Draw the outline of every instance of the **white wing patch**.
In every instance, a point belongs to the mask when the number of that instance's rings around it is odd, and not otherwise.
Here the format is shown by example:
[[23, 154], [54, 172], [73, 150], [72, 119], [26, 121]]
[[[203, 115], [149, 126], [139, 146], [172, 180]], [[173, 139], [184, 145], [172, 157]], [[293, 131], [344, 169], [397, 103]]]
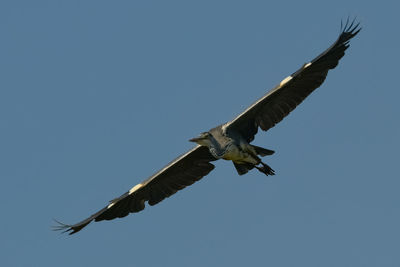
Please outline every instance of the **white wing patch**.
[[311, 64], [311, 62], [307, 63], [306, 63], [303, 68], [305, 69], [306, 68], [310, 66]]
[[281, 88], [283, 86], [290, 81], [293, 77], [291, 76], [286, 77], [285, 79], [281, 81], [280, 86]]
[[141, 188], [142, 186], [143, 188], [143, 184], [140, 183], [134, 186], [134, 187], [129, 190], [129, 195], [130, 195], [136, 191], [137, 190]]
[[222, 130], [225, 132], [227, 128], [241, 117], [249, 111], [255, 106], [262, 101], [267, 97], [269, 97], [270, 94], [284, 86], [287, 83], [293, 78], [292, 76], [288, 76], [280, 82], [279, 86], [276, 87], [272, 90], [267, 93], [268, 94], [259, 99], [249, 107], [243, 112], [234, 119], [224, 125], [223, 124]]
[[[128, 193], [129, 193], [129, 195], [133, 194], [135, 192], [139, 189], [144, 186], [142, 183], [140, 183], [134, 186], [134, 187], [130, 189]], [[110, 204], [107, 207], [107, 209], [109, 209], [115, 205], [118, 201], [116, 200], [120, 200], [118, 198], [113, 200], [112, 200]]]

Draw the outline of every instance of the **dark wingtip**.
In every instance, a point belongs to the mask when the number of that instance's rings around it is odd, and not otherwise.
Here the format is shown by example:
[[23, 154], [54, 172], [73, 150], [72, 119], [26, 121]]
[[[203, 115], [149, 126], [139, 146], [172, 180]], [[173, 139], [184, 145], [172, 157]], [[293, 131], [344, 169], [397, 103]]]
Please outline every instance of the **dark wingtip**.
[[338, 39], [338, 44], [341, 44], [347, 47], [348, 47], [348, 43], [350, 39], [351, 39], [355, 36], [361, 31], [360, 22], [357, 22], [357, 20], [355, 16], [352, 20], [348, 16], [345, 22], [345, 24], [343, 20], [341, 22], [341, 31], [340, 35]]
[[55, 219], [53, 219], [56, 224], [51, 227], [53, 231], [61, 231], [61, 233], [65, 233], [69, 232], [73, 230], [71, 225], [65, 224]]
[[347, 17], [346, 22], [343, 27], [343, 19], [341, 22], [341, 35], [345, 34], [348, 39], [350, 39], [352, 38], [361, 31], [360, 22], [357, 23], [357, 17], [355, 17], [351, 20], [350, 21], [350, 17], [351, 16]]
[[73, 225], [69, 225], [61, 222], [55, 219], [52, 219], [55, 221], [56, 225], [53, 225], [52, 228], [53, 231], [61, 231], [61, 233], [67, 233], [70, 235], [71, 235], [78, 232], [89, 223], [77, 226]]

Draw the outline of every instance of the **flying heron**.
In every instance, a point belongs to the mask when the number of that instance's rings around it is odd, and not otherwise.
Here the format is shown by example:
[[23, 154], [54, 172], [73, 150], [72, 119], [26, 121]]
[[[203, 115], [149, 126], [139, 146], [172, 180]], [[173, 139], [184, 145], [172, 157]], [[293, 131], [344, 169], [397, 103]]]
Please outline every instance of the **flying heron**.
[[81, 222], [71, 225], [60, 223], [54, 230], [63, 230], [72, 234], [76, 233], [93, 221], [111, 220], [124, 217], [131, 213], [139, 212], [145, 208], [145, 201], [150, 205], [155, 205], [171, 195], [201, 179], [213, 170], [214, 166], [211, 162], [220, 159], [231, 160], [239, 175], [243, 175], [254, 168], [266, 175], [274, 175], [274, 170], [259, 158], [272, 155], [274, 151], [250, 144], [253, 140], [259, 128], [264, 131], [269, 130], [286, 116], [312, 92], [323, 83], [329, 70], [335, 68], [349, 46], [349, 40], [355, 36], [361, 29], [359, 23], [355, 24], [355, 19], [350, 23], [348, 18], [346, 24], [341, 28], [341, 32], [337, 40], [326, 50], [310, 62], [306, 63], [298, 70], [284, 79], [276, 86], [235, 118], [227, 123], [218, 126], [208, 131], [202, 133], [197, 137], [189, 140], [198, 144], [194, 148], [172, 161], [166, 166], [143, 182], [136, 185], [127, 192], [112, 201], [105, 207]]

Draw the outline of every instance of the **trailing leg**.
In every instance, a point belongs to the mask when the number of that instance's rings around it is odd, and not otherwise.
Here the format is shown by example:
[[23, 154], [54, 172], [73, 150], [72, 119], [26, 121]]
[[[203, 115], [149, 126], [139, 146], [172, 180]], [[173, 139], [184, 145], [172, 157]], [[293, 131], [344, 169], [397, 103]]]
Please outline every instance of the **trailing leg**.
[[260, 162], [261, 166], [254, 165], [256, 166], [253, 166], [261, 172], [268, 176], [269, 175], [275, 175], [275, 171], [269, 166], [266, 164], [262, 162]]

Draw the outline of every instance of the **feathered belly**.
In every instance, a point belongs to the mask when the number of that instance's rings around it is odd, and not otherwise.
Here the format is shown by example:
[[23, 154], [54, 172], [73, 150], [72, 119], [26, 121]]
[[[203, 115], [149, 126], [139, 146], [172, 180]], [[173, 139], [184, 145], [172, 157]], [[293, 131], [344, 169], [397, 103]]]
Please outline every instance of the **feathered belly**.
[[222, 158], [226, 160], [231, 160], [238, 163], [249, 163], [256, 164], [258, 163], [256, 159], [255, 159], [248, 153], [243, 150], [239, 147], [233, 144], [227, 146], [226, 150]]

